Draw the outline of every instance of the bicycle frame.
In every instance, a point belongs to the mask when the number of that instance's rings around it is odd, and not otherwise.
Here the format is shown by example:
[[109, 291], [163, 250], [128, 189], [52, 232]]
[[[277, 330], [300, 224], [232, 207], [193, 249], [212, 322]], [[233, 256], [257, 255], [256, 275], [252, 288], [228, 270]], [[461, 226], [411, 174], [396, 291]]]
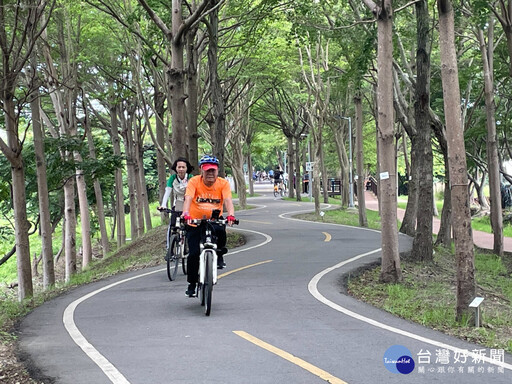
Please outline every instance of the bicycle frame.
[[179, 240], [179, 254], [183, 259], [185, 256], [185, 249], [184, 251], [185, 243], [185, 229], [183, 224], [182, 226], [181, 218], [178, 216], [176, 219], [176, 224], [177, 232]]
[[200, 247], [201, 251], [199, 258], [199, 277], [198, 281], [200, 284], [204, 284], [207, 271], [206, 270], [206, 257], [208, 252], [212, 252], [213, 257], [212, 260], [213, 284], [215, 285], [217, 282], [217, 254], [216, 250], [218, 245], [212, 241], [212, 235], [211, 230], [207, 224], [205, 231], [205, 241], [200, 243]]
[[[184, 246], [185, 236], [185, 228], [181, 220], [180, 216], [176, 216], [176, 222], [175, 226], [177, 235], [178, 233], [179, 243], [179, 253], [183, 258], [184, 256], [184, 252], [181, 252]], [[166, 243], [166, 249], [169, 249], [171, 246], [170, 242], [172, 237], [171, 234], [172, 229], [173, 229], [169, 223], [167, 234]], [[172, 213], [172, 210], [168, 209], [165, 210], [169, 213]]]

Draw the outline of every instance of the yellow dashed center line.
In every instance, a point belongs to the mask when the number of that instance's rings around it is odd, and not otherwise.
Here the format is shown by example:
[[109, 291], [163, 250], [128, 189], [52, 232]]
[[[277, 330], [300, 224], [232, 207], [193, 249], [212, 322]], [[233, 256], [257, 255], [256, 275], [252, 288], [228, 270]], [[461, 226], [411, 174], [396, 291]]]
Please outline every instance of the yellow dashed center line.
[[218, 276], [218, 279], [229, 275], [233, 273], [237, 272], [253, 267], [267, 263], [274, 261], [272, 260], [266, 260], [268, 261], [264, 261], [249, 265], [232, 270], [224, 273]]
[[332, 238], [330, 234], [326, 232], [322, 232], [325, 236], [326, 237], [324, 241], [325, 242], [329, 242], [331, 239]]
[[243, 221], [246, 222], [253, 223], [262, 224], [271, 225], [273, 224], [269, 222], [257, 221], [244, 219]]
[[289, 353], [271, 345], [243, 331], [232, 331], [237, 335], [256, 345], [304, 369], [326, 381], [333, 384], [347, 384], [346, 382], [315, 366]]

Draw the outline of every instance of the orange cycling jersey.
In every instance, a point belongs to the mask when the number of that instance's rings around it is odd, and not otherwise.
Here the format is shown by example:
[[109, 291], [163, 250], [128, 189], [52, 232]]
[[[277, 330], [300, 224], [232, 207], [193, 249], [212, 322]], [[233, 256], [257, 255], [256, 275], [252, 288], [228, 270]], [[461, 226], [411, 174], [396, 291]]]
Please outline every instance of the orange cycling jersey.
[[228, 181], [219, 177], [211, 187], [207, 187], [203, 182], [201, 176], [196, 176], [188, 181], [185, 195], [192, 197], [192, 200], [189, 214], [192, 219], [207, 219], [211, 218], [212, 210], [219, 209], [222, 216], [224, 198], [231, 198], [231, 189]]

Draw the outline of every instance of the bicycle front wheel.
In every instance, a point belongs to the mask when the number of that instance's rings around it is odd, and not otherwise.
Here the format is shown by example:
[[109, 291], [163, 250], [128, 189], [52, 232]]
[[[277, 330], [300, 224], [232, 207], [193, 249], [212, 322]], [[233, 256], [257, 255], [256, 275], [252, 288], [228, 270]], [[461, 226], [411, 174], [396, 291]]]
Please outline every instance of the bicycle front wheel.
[[182, 250], [181, 260], [182, 264], [182, 270], [185, 275], [187, 275], [187, 260], [189, 251], [188, 248], [188, 242], [186, 238], [185, 238], [183, 243]]
[[273, 193], [274, 195], [274, 197], [276, 197], [280, 194], [279, 193], [275, 188]]
[[206, 255], [206, 273], [204, 286], [205, 306], [205, 315], [209, 317], [211, 310], [212, 297], [213, 285], [213, 267], [217, 268], [213, 264], [213, 253], [209, 251]]
[[167, 252], [167, 274], [170, 281], [172, 281], [176, 279], [179, 261], [180, 261], [179, 252], [179, 242], [175, 235], [172, 239], [171, 245]]

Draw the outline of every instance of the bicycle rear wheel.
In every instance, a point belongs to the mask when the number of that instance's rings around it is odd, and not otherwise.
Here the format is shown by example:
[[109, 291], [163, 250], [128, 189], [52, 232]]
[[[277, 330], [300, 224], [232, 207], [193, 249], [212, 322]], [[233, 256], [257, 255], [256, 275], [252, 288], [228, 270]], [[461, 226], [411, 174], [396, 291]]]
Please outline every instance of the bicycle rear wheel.
[[180, 259], [179, 254], [179, 242], [175, 235], [172, 238], [171, 245], [167, 251], [167, 274], [170, 281], [172, 281], [176, 279], [177, 272]]
[[273, 191], [274, 197], [276, 197], [280, 194], [279, 193], [277, 189], [274, 189], [274, 193]]
[[208, 252], [206, 255], [206, 273], [204, 286], [205, 314], [207, 316], [209, 316], [211, 311], [212, 296], [213, 286], [213, 268], [217, 266], [213, 266], [213, 252]]

